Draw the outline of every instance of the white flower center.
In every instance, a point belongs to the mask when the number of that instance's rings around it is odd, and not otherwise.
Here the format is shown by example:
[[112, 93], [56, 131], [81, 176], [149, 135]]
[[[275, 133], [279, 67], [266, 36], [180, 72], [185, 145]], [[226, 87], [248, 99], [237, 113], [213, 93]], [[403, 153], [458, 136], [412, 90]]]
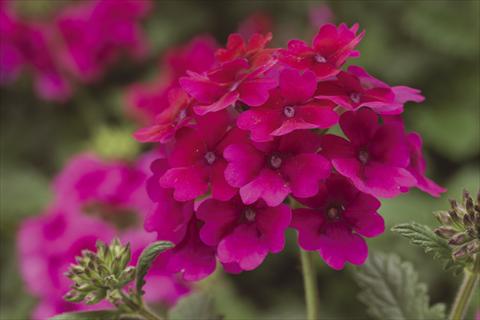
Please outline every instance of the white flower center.
[[350, 99], [355, 103], [359, 103], [360, 101], [361, 96], [360, 93], [356, 92], [350, 94]]
[[244, 214], [247, 221], [252, 222], [255, 220], [256, 214], [254, 210], [250, 208], [248, 208], [246, 209]]
[[366, 164], [368, 162], [369, 158], [369, 153], [366, 151], [365, 150], [361, 150], [358, 155], [358, 156], [359, 161], [363, 164]]
[[318, 63], [325, 63], [326, 61], [326, 60], [322, 55], [318, 54], [317, 53], [314, 57], [315, 61]]
[[210, 165], [214, 163], [216, 159], [216, 155], [212, 152], [211, 151], [207, 152], [204, 156], [205, 159], [208, 164]]
[[284, 115], [289, 118], [291, 118], [295, 116], [295, 108], [292, 106], [285, 106], [283, 110]]
[[333, 220], [338, 218], [339, 216], [339, 210], [337, 208], [333, 207], [332, 207], [327, 210], [327, 216], [331, 219]]
[[270, 164], [273, 168], [278, 169], [282, 164], [282, 158], [277, 155], [272, 155], [270, 158]]

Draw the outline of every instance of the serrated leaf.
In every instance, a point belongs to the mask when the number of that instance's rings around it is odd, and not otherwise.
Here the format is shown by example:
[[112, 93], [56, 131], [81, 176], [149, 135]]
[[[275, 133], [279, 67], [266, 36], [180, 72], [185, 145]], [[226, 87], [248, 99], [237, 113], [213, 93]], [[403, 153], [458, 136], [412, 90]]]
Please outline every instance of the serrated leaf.
[[158, 241], [151, 244], [143, 250], [138, 260], [136, 268], [136, 290], [139, 297], [145, 293], [141, 290], [145, 284], [145, 280], [144, 279], [148, 272], [153, 262], [157, 257], [161, 253], [173, 247], [175, 245], [168, 241]]
[[170, 312], [168, 318], [171, 320], [221, 320], [223, 317], [219, 315], [215, 308], [214, 304], [213, 299], [209, 294], [202, 292], [198, 292], [188, 296], [180, 301]]
[[426, 285], [418, 282], [418, 275], [414, 270], [412, 265], [407, 262], [402, 262], [397, 255], [371, 254], [367, 262], [364, 266], [356, 268], [354, 277], [358, 285], [361, 287], [362, 291], [359, 295], [359, 299], [368, 307], [368, 312], [373, 318], [383, 320], [387, 319], [404, 320], [416, 319], [417, 320], [441, 320], [445, 319], [445, 307], [442, 303], [429, 307], [429, 300]]
[[463, 270], [464, 264], [460, 261], [452, 261], [451, 250], [446, 240], [439, 237], [427, 226], [413, 222], [411, 223], [400, 224], [390, 229], [395, 232], [396, 232], [410, 240], [410, 242], [423, 248], [426, 253], [430, 253], [434, 259], [440, 259], [444, 261], [444, 269], [451, 270], [455, 273], [459, 273]]
[[116, 310], [96, 310], [98, 311], [75, 312], [67, 313], [63, 313], [50, 318], [50, 320], [113, 320], [120, 319], [121, 314]]

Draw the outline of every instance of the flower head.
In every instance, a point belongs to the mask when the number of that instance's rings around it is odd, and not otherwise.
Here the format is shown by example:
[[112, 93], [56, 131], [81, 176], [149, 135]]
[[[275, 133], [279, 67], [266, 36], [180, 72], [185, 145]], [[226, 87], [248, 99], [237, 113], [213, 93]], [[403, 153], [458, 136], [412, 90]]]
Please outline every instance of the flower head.
[[332, 24], [325, 24], [320, 29], [318, 33], [314, 38], [311, 46], [301, 40], [293, 40], [289, 41], [287, 49], [279, 49], [278, 54], [280, 61], [294, 68], [302, 70], [307, 69], [313, 71], [319, 79], [326, 79], [339, 73], [342, 66], [349, 57], [355, 57], [359, 56], [359, 52], [354, 50], [363, 37], [364, 31], [357, 35], [358, 25], [356, 24], [349, 28], [345, 24], [341, 24], [337, 27]]
[[200, 230], [200, 237], [204, 243], [217, 247], [217, 257], [223, 263], [236, 265], [243, 270], [253, 270], [261, 264], [269, 252], [278, 253], [283, 249], [285, 241], [285, 232], [290, 223], [291, 217], [290, 207], [282, 203], [276, 207], [269, 207], [262, 201], [249, 205], [244, 205], [238, 197], [233, 200], [226, 202], [210, 199], [203, 202], [197, 210], [197, 217], [205, 223]]
[[345, 263], [363, 264], [368, 254], [368, 248], [363, 237], [374, 237], [384, 232], [384, 220], [376, 211], [380, 206], [380, 202], [372, 196], [357, 190], [349, 180], [338, 175], [332, 175], [320, 188], [319, 192], [314, 197], [297, 200], [307, 207], [293, 210], [292, 227], [298, 231], [298, 240], [301, 247], [306, 250], [317, 250], [325, 262], [333, 268], [338, 270], [343, 268]]
[[406, 188], [415, 186], [418, 180], [406, 169], [409, 165], [410, 157], [407, 138], [402, 127], [395, 123], [388, 123], [380, 124], [378, 117], [371, 109], [363, 108], [355, 112], [345, 112], [340, 119], [340, 127], [349, 140], [334, 135], [328, 134], [322, 137], [322, 154], [331, 160], [333, 167], [342, 175], [349, 178], [360, 191], [380, 197], [393, 197], [398, 195]]
[[320, 137], [312, 132], [308, 131], [296, 131], [278, 138], [271, 142], [259, 143], [251, 142], [246, 138], [240, 139], [235, 143], [228, 146], [224, 152], [224, 156], [228, 163], [225, 172], [225, 178], [229, 184], [240, 189], [239, 193], [245, 204], [251, 204], [261, 198], [270, 206], [278, 206], [290, 193], [298, 197], [306, 197], [313, 196], [318, 190], [319, 182], [330, 174], [330, 163], [322, 156], [317, 154], [320, 144]]

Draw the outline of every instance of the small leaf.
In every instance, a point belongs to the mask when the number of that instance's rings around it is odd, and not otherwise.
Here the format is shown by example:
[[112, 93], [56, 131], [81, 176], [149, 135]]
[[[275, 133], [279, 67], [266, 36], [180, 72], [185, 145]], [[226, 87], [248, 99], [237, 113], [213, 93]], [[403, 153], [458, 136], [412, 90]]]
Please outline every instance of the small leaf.
[[215, 308], [214, 304], [213, 299], [209, 294], [202, 292], [199, 292], [192, 294], [183, 299], [170, 311], [168, 319], [173, 320], [221, 320], [223, 317], [219, 315]]
[[49, 319], [51, 320], [113, 320], [120, 319], [121, 314], [116, 310], [98, 310], [96, 311], [79, 312], [63, 313], [55, 316]]
[[142, 252], [138, 260], [136, 270], [136, 286], [137, 294], [140, 296], [145, 293], [141, 290], [145, 284], [144, 279], [148, 272], [153, 262], [157, 257], [161, 253], [168, 249], [172, 248], [174, 245], [173, 243], [166, 241], [158, 241], [151, 244], [146, 248]]
[[429, 300], [426, 285], [418, 282], [418, 275], [414, 270], [412, 265], [407, 262], [403, 262], [395, 255], [374, 254], [370, 256], [366, 264], [362, 267], [357, 267], [354, 276], [357, 283], [362, 289], [359, 298], [368, 308], [368, 312], [373, 318], [383, 320], [387, 319], [404, 320], [414, 319], [419, 320], [441, 320], [445, 319], [445, 306], [441, 304], [437, 304], [431, 307], [429, 305]]
[[452, 251], [446, 240], [438, 236], [427, 226], [413, 222], [409, 223], [400, 224], [392, 228], [392, 231], [397, 232], [401, 235], [409, 239], [411, 243], [422, 247], [426, 253], [430, 253], [434, 259], [439, 259], [444, 260], [444, 269], [452, 271], [457, 274], [463, 270], [464, 264], [462, 261], [452, 261]]

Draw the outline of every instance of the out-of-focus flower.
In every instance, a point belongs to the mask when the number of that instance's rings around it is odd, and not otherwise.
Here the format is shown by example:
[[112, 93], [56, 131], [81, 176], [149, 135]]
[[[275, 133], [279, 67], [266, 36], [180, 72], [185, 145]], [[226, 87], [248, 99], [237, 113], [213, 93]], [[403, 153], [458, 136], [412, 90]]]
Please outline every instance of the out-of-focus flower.
[[[44, 319], [61, 312], [92, 309], [83, 305], [64, 302], [62, 298], [69, 290], [71, 284], [63, 274], [67, 271], [68, 267], [84, 249], [93, 249], [97, 239], [108, 243], [115, 235], [125, 242], [130, 242], [132, 250], [131, 264], [135, 263], [144, 247], [154, 241], [154, 235], [144, 232], [141, 228], [141, 222], [154, 206], [144, 189], [147, 169], [153, 157], [160, 155], [147, 155], [139, 160], [134, 166], [119, 162], [104, 162], [89, 153], [75, 157], [58, 176], [54, 184], [55, 198], [51, 207], [42, 215], [26, 220], [20, 229], [18, 241], [21, 270], [29, 291], [40, 298], [40, 303], [34, 314], [35, 319]], [[170, 305], [189, 291], [188, 285], [167, 269], [166, 264], [160, 260], [155, 263], [146, 279], [147, 288], [157, 288], [146, 293], [146, 301]], [[101, 303], [94, 308], [105, 308], [105, 304]]]
[[321, 28], [324, 24], [332, 22], [334, 18], [334, 14], [330, 8], [327, 4], [321, 4], [310, 8], [309, 13], [309, 18], [311, 25], [315, 28]]
[[271, 16], [261, 11], [257, 11], [252, 14], [245, 19], [240, 24], [238, 28], [238, 33], [244, 38], [249, 38], [255, 34], [266, 34], [272, 31], [272, 21]]
[[200, 231], [200, 237], [204, 243], [213, 246], [217, 246], [217, 257], [223, 263], [238, 265], [241, 270], [253, 270], [261, 264], [269, 252], [276, 253], [282, 251], [285, 243], [285, 232], [290, 223], [291, 217], [291, 210], [286, 204], [281, 204], [275, 207], [269, 207], [262, 201], [247, 206], [243, 204], [239, 197], [227, 203], [211, 199], [202, 202], [197, 211], [197, 217], [205, 222]]
[[137, 59], [144, 57], [148, 50], [148, 44], [144, 36], [139, 23], [146, 15], [152, 4], [150, 0], [95, 0], [67, 7], [59, 14], [56, 20], [57, 27], [66, 48], [61, 58], [70, 72], [77, 78], [85, 82], [97, 81], [105, 71], [106, 67], [125, 54]]
[[279, 49], [278, 54], [280, 61], [292, 67], [302, 70], [308, 69], [314, 72], [319, 79], [326, 79], [339, 73], [342, 66], [349, 57], [359, 57], [359, 52], [354, 50], [364, 36], [364, 31], [357, 35], [358, 28], [358, 24], [353, 25], [350, 29], [346, 24], [341, 24], [337, 27], [332, 24], [325, 24], [320, 29], [318, 33], [314, 38], [311, 46], [301, 40], [290, 40], [288, 44], [288, 49]]
[[338, 270], [343, 268], [345, 263], [363, 264], [368, 254], [368, 247], [363, 237], [374, 237], [382, 233], [385, 227], [383, 219], [376, 211], [380, 206], [380, 202], [372, 196], [361, 192], [354, 187], [349, 180], [338, 175], [332, 175], [320, 188], [319, 192], [314, 197], [305, 199], [297, 199], [308, 208], [298, 208], [293, 211], [292, 227], [298, 230], [299, 244], [304, 250], [318, 250], [324, 261], [333, 268]]

